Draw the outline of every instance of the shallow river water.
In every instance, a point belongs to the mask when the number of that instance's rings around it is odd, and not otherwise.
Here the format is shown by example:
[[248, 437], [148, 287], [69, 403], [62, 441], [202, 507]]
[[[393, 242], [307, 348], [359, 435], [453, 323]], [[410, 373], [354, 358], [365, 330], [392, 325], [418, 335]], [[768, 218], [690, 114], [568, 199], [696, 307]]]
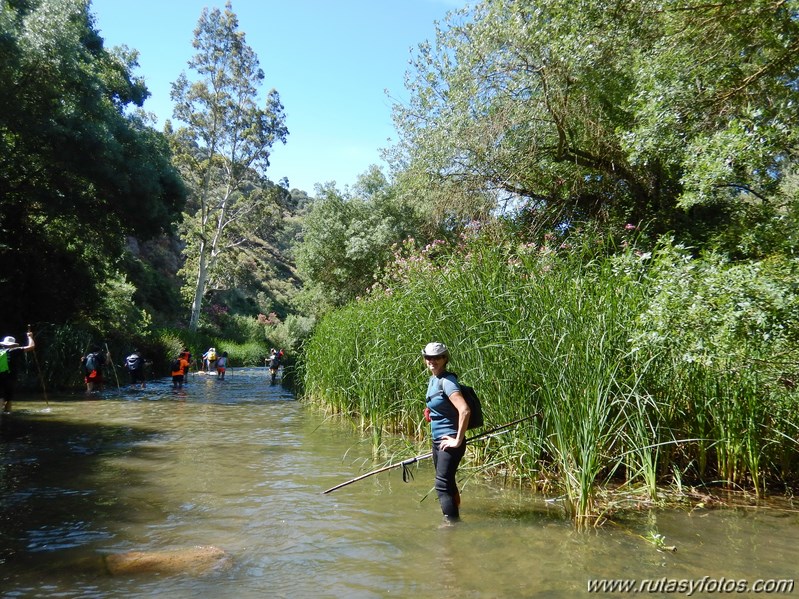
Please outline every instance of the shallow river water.
[[[588, 533], [575, 532], [558, 505], [519, 489], [469, 482], [463, 490], [462, 522], [445, 526], [433, 493], [430, 460], [422, 462], [410, 483], [403, 483], [400, 469], [372, 477], [325, 495], [321, 491], [385, 464], [372, 462], [370, 445], [345, 423], [327, 420], [299, 402], [279, 385], [270, 385], [264, 369], [231, 369], [225, 381], [193, 374], [185, 388], [175, 392], [167, 379], [151, 382], [146, 390], [111, 390], [96, 398], [77, 394], [15, 402], [12, 418], [4, 420], [0, 442], [0, 597], [354, 597], [528, 597], [631, 596], [617, 591], [589, 593], [589, 584], [641, 584], [649, 597], [709, 596], [744, 585], [776, 589], [779, 580], [793, 580], [799, 561], [799, 515], [790, 509], [726, 509], [637, 513]], [[118, 553], [178, 551], [209, 545], [222, 549], [229, 558], [208, 572], [110, 573], [102, 558]], [[659, 551], [646, 538], [656, 533], [677, 551]]]

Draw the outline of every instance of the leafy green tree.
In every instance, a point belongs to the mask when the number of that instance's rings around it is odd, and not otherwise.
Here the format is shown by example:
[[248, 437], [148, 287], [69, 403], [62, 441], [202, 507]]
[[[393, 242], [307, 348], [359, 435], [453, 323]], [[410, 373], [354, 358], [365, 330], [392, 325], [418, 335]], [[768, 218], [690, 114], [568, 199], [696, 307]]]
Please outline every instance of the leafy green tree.
[[[647, 222], [655, 234], [674, 230], [698, 241], [711, 238], [742, 214], [768, 218], [777, 208], [762, 213], [747, 207], [768, 201], [788, 168], [796, 161], [797, 123], [796, 83], [799, 16], [795, 3], [776, 0], [736, 0], [710, 3], [675, 0], [583, 0], [486, 0], [475, 7], [451, 13], [434, 42], [421, 44], [406, 79], [411, 98], [407, 105], [396, 104], [394, 116], [401, 140], [390, 156], [399, 177], [436, 202], [456, 200], [463, 207], [485, 193], [496, 202], [515, 201], [547, 226], [587, 219], [610, 223]], [[437, 197], [430, 187], [445, 191]], [[445, 194], [456, 187], [461, 194]]]
[[796, 199], [787, 203], [780, 191], [785, 177], [796, 170], [799, 112], [796, 100], [796, 85], [799, 67], [795, 58], [799, 49], [799, 12], [796, 3], [766, 0], [735, 0], [727, 2], [682, 4], [674, 1], [649, 8], [647, 18], [657, 24], [656, 37], [639, 52], [633, 73], [633, 90], [627, 104], [636, 116], [633, 127], [623, 133], [624, 150], [635, 165], [646, 166], [657, 156], [661, 177], [672, 181], [677, 208], [691, 220], [680, 227], [683, 237], [694, 244], [709, 240], [719, 244], [725, 252], [740, 256], [759, 256], [779, 246], [770, 244], [758, 247], [751, 243], [751, 228], [781, 229], [788, 213], [796, 211]]
[[552, 223], [569, 217], [596, 218], [608, 209], [611, 197], [616, 203], [644, 202], [648, 193], [644, 176], [625, 160], [615, 129], [630, 124], [630, 115], [622, 109], [627, 93], [625, 82], [630, 80], [628, 57], [636, 52], [636, 39], [622, 35], [606, 2], [570, 2], [563, 0], [532, 2], [497, 0], [449, 14], [446, 29], [439, 29], [435, 47], [429, 43], [421, 44], [406, 81], [412, 97], [408, 105], [395, 104], [395, 122], [401, 137], [402, 170], [416, 172], [415, 179], [425, 185], [449, 190], [458, 186], [470, 193], [461, 195], [460, 202], [473, 203], [480, 193], [487, 193], [496, 202], [512, 197], [525, 199]]
[[214, 276], [221, 254], [243, 243], [242, 225], [263, 203], [270, 201], [270, 195], [260, 184], [260, 177], [268, 166], [272, 145], [279, 141], [285, 143], [288, 134], [283, 107], [275, 89], [269, 92], [262, 108], [258, 103], [258, 89], [264, 78], [257, 57], [238, 28], [238, 21], [229, 1], [224, 11], [204, 9], [198, 23], [193, 44], [197, 52], [188, 65], [199, 77], [191, 82], [184, 72], [173, 85], [171, 97], [175, 103], [174, 117], [185, 125], [174, 134], [178, 163], [191, 192], [184, 236], [187, 260], [193, 271], [190, 329], [196, 330], [210, 278]]
[[303, 295], [305, 308], [312, 313], [321, 313], [332, 307], [342, 305], [367, 291], [379, 277], [381, 271], [392, 259], [395, 246], [425, 230], [426, 218], [418, 212], [415, 206], [398, 194], [395, 186], [391, 185], [378, 167], [374, 166], [360, 176], [352, 192], [340, 192], [332, 183], [317, 187], [316, 200], [304, 221], [303, 238], [296, 250], [298, 271], [305, 285]]
[[137, 54], [123, 49], [113, 54], [104, 48], [86, 0], [31, 0], [24, 2], [0, 1], [0, 268], [2, 286], [19, 291], [1, 294], [0, 318], [8, 327], [16, 317], [31, 321], [61, 322], [95, 313], [100, 302], [101, 282], [122, 276], [115, 273], [115, 262], [123, 253], [127, 234], [145, 239], [169, 230], [179, 216], [185, 196], [181, 180], [170, 162], [168, 145], [163, 135], [152, 130], [137, 116], [126, 116], [126, 107], [141, 106], [148, 94], [143, 82], [132, 75]]

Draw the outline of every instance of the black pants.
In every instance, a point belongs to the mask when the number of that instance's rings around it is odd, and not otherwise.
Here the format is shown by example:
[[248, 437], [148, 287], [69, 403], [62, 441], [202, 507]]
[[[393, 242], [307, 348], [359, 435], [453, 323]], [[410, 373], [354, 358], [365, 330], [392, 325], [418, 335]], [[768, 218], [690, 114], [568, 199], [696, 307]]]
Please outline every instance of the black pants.
[[2, 393], [2, 398], [4, 402], [9, 402], [13, 400], [14, 392], [15, 380], [11, 372], [0, 373], [0, 393]]
[[142, 367], [137, 369], [131, 370], [129, 371], [131, 383], [132, 385], [141, 384], [145, 383], [144, 371]]
[[466, 440], [459, 447], [442, 450], [438, 449], [438, 442], [433, 442], [432, 455], [435, 471], [435, 488], [443, 514], [451, 518], [458, 518], [460, 499], [456, 481], [456, 474], [459, 464], [465, 453], [466, 447]]

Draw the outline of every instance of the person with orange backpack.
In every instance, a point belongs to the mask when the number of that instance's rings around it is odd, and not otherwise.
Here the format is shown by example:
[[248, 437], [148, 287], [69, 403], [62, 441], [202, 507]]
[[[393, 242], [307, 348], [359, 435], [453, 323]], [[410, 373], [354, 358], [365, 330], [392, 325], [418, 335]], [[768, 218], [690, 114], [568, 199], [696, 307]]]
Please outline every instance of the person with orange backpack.
[[183, 387], [186, 371], [189, 367], [189, 363], [184, 354], [180, 353], [175, 359], [173, 359], [170, 365], [173, 387], [175, 390]]
[[187, 384], [189, 381], [189, 373], [191, 365], [192, 358], [191, 357], [191, 352], [185, 348], [184, 348], [179, 356], [185, 360], [187, 365], [184, 369], [184, 384]]

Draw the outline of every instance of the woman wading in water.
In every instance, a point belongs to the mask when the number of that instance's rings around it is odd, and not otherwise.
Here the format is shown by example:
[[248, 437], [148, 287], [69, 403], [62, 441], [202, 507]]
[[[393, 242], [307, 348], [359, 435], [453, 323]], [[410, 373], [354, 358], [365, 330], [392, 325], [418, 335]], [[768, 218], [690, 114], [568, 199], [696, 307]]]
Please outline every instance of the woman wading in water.
[[460, 497], [456, 482], [456, 474], [459, 464], [465, 453], [466, 445], [465, 436], [469, 420], [470, 410], [462, 394], [454, 374], [447, 372], [446, 368], [449, 361], [449, 351], [443, 343], [433, 342], [426, 345], [422, 352], [427, 367], [431, 374], [427, 388], [425, 413], [431, 424], [432, 442], [432, 457], [435, 469], [435, 488], [444, 517], [449, 521], [459, 520]]

